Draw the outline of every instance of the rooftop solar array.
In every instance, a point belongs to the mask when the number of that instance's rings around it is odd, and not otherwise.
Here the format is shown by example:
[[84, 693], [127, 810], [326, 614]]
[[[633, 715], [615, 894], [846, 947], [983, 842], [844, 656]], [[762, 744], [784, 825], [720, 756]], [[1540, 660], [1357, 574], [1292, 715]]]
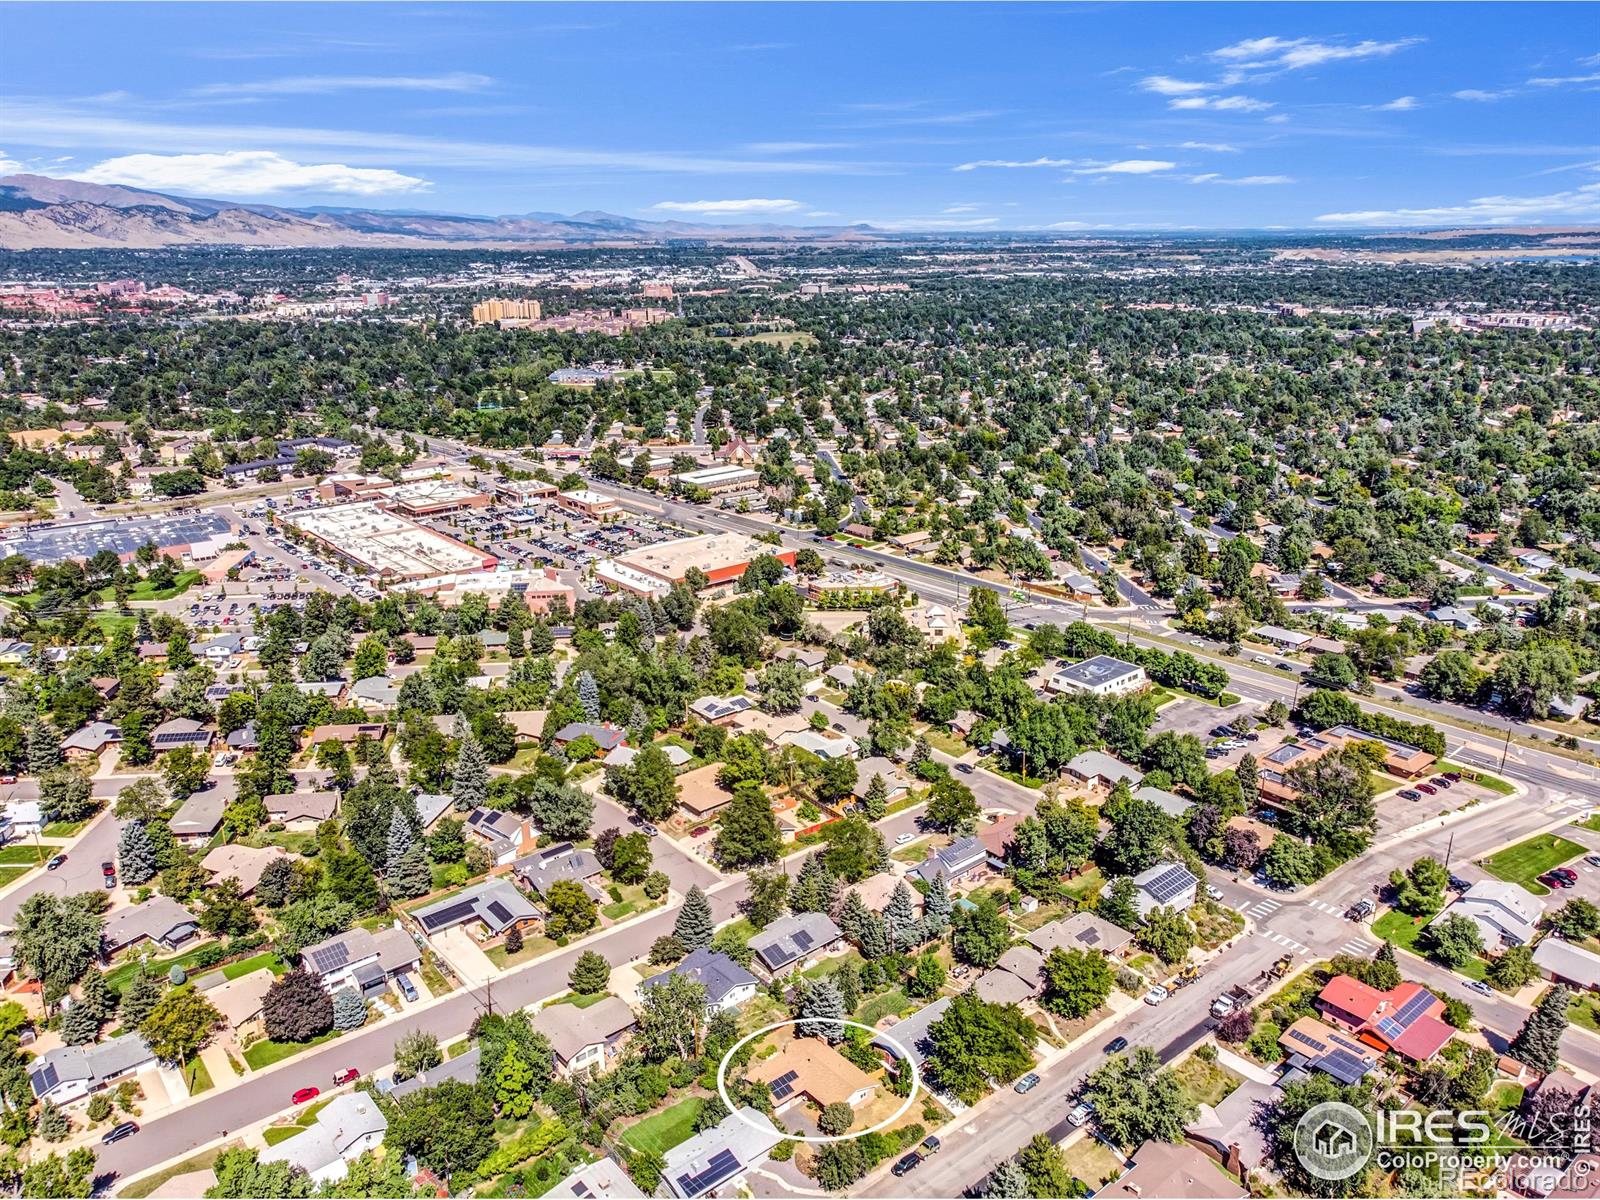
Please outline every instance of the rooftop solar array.
[[1099, 931], [1095, 928], [1089, 927], [1080, 932], [1077, 936], [1075, 940], [1083, 944], [1092, 946], [1098, 944], [1101, 940]]
[[1303, 1044], [1319, 1052], [1323, 1051], [1327, 1044], [1299, 1030], [1291, 1029], [1286, 1032], [1289, 1039], [1298, 1043]]
[[1351, 1085], [1359, 1082], [1370, 1068], [1371, 1064], [1366, 1060], [1345, 1050], [1336, 1049], [1318, 1059], [1315, 1065], [1342, 1084]]
[[33, 561], [54, 565], [72, 559], [87, 559], [101, 550], [109, 549], [123, 556], [131, 555], [141, 546], [152, 542], [160, 549], [197, 543], [228, 534], [229, 522], [215, 513], [197, 512], [173, 516], [112, 519], [56, 525], [35, 525], [20, 536], [6, 541], [5, 552], [23, 555]]
[[1164, 904], [1179, 896], [1195, 883], [1194, 877], [1183, 867], [1175, 865], [1150, 880], [1145, 886], [1145, 890], [1157, 904]]
[[498, 922], [503, 925], [511, 921], [511, 914], [500, 901], [492, 901], [487, 906], [487, 911]]
[[696, 1197], [726, 1181], [740, 1170], [740, 1163], [731, 1151], [723, 1150], [717, 1152], [710, 1160], [705, 1170], [695, 1174], [683, 1174], [678, 1177], [679, 1190], [685, 1197]]
[[46, 1063], [35, 1073], [36, 1085], [36, 1092], [42, 1095], [55, 1087], [59, 1082], [59, 1074], [54, 1063]]
[[473, 903], [469, 900], [450, 905], [438, 911], [417, 914], [420, 921], [429, 932], [459, 923], [470, 917], [475, 911]]
[[349, 948], [342, 941], [333, 945], [316, 950], [311, 954], [312, 964], [319, 974], [326, 974], [349, 963]]
[[795, 932], [792, 939], [796, 945], [803, 952], [807, 952], [814, 946], [814, 940], [809, 932], [803, 929]]
[[1403, 1036], [1411, 1024], [1432, 1005], [1434, 998], [1431, 992], [1422, 991], [1406, 1001], [1394, 1014], [1381, 1018], [1377, 1023], [1378, 1032], [1391, 1043]]
[[783, 1100], [792, 1094], [794, 1084], [798, 1078], [798, 1071], [790, 1070], [771, 1082], [770, 1089], [772, 1096], [775, 1100]]

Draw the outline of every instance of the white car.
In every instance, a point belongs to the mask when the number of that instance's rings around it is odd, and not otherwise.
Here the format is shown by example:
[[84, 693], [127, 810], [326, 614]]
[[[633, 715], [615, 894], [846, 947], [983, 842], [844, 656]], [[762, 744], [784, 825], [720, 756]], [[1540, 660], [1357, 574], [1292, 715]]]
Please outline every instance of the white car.
[[896, 836], [895, 841], [895, 845], [903, 845], [912, 841], [915, 836], [911, 833], [907, 832]]
[[1145, 1004], [1153, 1006], [1161, 1004], [1168, 998], [1170, 993], [1164, 986], [1157, 985], [1152, 987], [1145, 993], [1143, 1000]]
[[1223, 899], [1223, 894], [1221, 890], [1213, 884], [1208, 884], [1206, 890], [1208, 898], [1214, 901], [1219, 901]]

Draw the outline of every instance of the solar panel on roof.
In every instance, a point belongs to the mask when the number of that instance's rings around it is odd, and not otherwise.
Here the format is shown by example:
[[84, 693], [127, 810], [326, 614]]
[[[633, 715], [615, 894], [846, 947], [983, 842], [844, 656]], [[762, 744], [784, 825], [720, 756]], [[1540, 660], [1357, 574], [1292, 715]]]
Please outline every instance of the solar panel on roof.
[[1327, 1073], [1341, 1083], [1349, 1085], [1359, 1082], [1370, 1068], [1366, 1061], [1344, 1050], [1334, 1050], [1317, 1061], [1316, 1066]]
[[493, 901], [486, 907], [489, 914], [494, 917], [496, 921], [502, 924], [508, 923], [511, 919], [511, 914], [500, 901]]
[[1146, 891], [1156, 903], [1163, 904], [1184, 892], [1190, 886], [1191, 878], [1186, 870], [1180, 867], [1174, 867], [1151, 880], [1145, 887]]
[[814, 940], [809, 932], [804, 930], [799, 930], [793, 936], [794, 943], [799, 947], [802, 952], [810, 950], [814, 944]]
[[475, 911], [471, 901], [455, 903], [446, 908], [433, 913], [419, 914], [419, 921], [430, 931], [463, 921]]
[[59, 1074], [54, 1064], [47, 1063], [40, 1069], [39, 1076], [42, 1085], [41, 1092], [47, 1092], [59, 1083]]
[[1076, 940], [1083, 944], [1090, 945], [1095, 945], [1099, 943], [1101, 939], [1098, 929], [1090, 928], [1083, 931], [1077, 936]]
[[678, 1179], [680, 1189], [686, 1197], [696, 1197], [725, 1181], [740, 1170], [739, 1162], [730, 1150], [722, 1150], [717, 1152], [710, 1160], [705, 1170], [695, 1175], [688, 1174], [680, 1175]]
[[790, 1070], [776, 1079], [769, 1085], [772, 1096], [776, 1101], [786, 1098], [793, 1093], [793, 1085], [798, 1077], [798, 1071]]
[[1287, 1036], [1294, 1041], [1311, 1047], [1319, 1051], [1325, 1049], [1325, 1043], [1299, 1030], [1292, 1029], [1287, 1032]]
[[325, 974], [349, 963], [349, 948], [345, 943], [340, 942], [333, 945], [316, 950], [311, 955], [313, 965], [320, 974]]

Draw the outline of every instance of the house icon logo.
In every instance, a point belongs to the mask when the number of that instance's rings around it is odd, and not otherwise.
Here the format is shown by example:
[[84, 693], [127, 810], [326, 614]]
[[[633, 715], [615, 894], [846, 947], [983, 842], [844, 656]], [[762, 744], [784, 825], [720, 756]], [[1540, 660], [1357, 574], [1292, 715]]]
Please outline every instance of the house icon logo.
[[1370, 1158], [1374, 1144], [1373, 1132], [1365, 1116], [1353, 1106], [1339, 1102], [1324, 1102], [1309, 1109], [1297, 1123], [1292, 1144], [1297, 1157], [1310, 1175], [1327, 1180], [1338, 1180], [1347, 1178], [1363, 1168]]

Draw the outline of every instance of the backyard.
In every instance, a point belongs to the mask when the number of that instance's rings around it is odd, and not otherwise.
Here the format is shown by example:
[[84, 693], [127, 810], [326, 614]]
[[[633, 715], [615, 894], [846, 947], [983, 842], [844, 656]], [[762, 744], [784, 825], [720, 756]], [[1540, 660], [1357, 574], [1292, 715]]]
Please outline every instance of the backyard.
[[619, 1139], [632, 1149], [662, 1154], [692, 1136], [696, 1118], [706, 1101], [699, 1096], [690, 1096], [662, 1111], [646, 1117], [622, 1131]]

